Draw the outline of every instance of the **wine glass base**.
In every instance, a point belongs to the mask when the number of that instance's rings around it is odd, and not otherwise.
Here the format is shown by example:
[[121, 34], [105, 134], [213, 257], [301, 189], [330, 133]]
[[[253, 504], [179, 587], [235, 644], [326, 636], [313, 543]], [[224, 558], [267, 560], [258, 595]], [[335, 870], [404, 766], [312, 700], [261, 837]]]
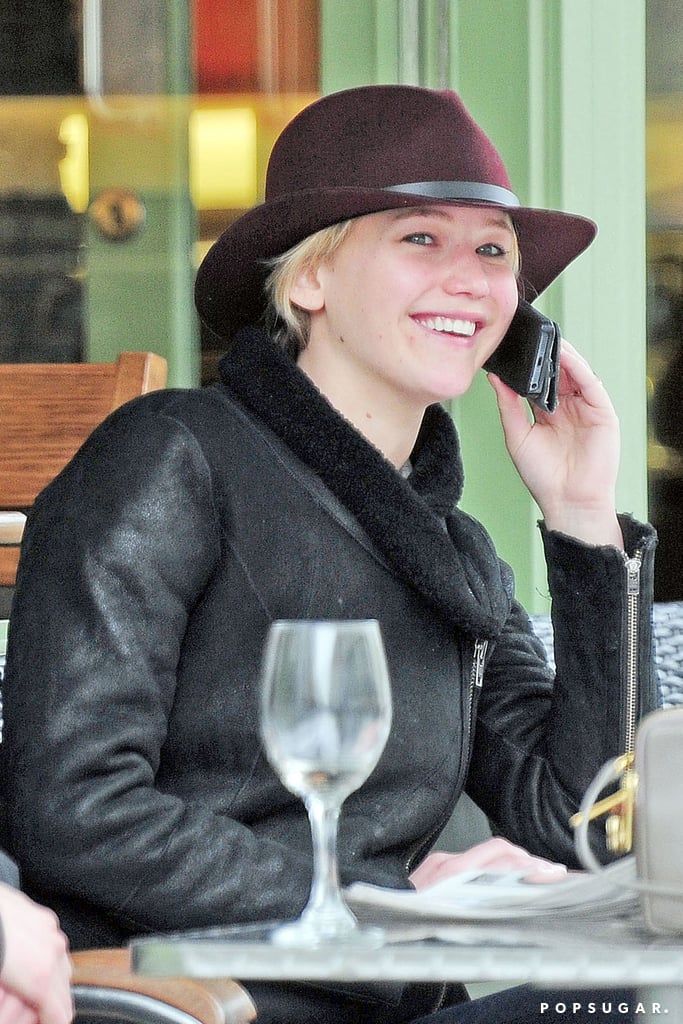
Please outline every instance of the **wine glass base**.
[[338, 947], [372, 949], [380, 948], [385, 943], [385, 931], [378, 927], [356, 925], [336, 930], [328, 929], [299, 920], [296, 920], [276, 927], [271, 934], [270, 941], [275, 945], [290, 948], [301, 948]]

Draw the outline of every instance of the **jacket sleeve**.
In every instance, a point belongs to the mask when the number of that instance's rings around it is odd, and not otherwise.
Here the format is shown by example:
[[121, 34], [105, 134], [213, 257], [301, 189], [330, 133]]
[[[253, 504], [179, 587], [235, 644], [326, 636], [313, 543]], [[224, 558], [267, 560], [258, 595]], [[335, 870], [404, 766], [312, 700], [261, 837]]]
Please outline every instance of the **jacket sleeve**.
[[211, 579], [222, 550], [211, 473], [194, 433], [184, 423], [141, 401], [107, 420], [38, 501], [27, 528], [11, 622], [5, 689], [5, 764], [13, 852], [21, 864], [24, 880], [39, 890], [87, 900], [133, 930], [185, 928], [237, 920], [294, 916], [303, 907], [310, 882], [310, 863], [303, 871], [300, 854], [282, 844], [256, 837], [247, 827], [203, 805], [162, 791], [155, 783], [176, 686], [176, 670], [188, 615]]
[[[593, 547], [542, 527], [552, 604], [556, 673], [549, 668], [543, 646], [533, 633], [527, 614], [516, 603], [488, 662], [479, 701], [473, 754], [468, 777], [468, 791], [489, 817], [495, 830], [535, 853], [573, 865], [577, 863], [569, 821], [598, 770], [613, 757], [632, 749], [638, 718], [657, 707], [657, 692], [651, 621], [655, 536], [652, 528], [623, 515], [621, 522], [627, 554], [614, 547]], [[594, 831], [599, 848], [604, 831], [602, 823]]]

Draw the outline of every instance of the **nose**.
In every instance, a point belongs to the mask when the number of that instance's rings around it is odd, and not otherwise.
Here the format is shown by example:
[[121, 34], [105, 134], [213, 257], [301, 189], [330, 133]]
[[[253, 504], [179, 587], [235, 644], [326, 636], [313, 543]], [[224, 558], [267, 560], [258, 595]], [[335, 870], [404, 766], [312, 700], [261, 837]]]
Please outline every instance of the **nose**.
[[480, 259], [475, 252], [460, 251], [456, 254], [451, 253], [445, 263], [442, 284], [444, 291], [451, 295], [466, 294], [476, 298], [482, 298], [488, 295], [490, 290], [488, 277]]

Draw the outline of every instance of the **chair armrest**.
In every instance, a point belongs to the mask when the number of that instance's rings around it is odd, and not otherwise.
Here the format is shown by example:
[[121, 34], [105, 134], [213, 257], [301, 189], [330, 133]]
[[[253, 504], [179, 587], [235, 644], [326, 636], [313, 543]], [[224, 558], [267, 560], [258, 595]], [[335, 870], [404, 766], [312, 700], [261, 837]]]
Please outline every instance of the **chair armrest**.
[[22, 513], [15, 511], [0, 511], [0, 586], [11, 587], [15, 584], [20, 551], [20, 545], [26, 520], [26, 516]]
[[0, 511], [0, 544], [10, 544], [15, 545], [21, 542], [26, 521], [26, 514], [16, 511]]
[[11, 587], [15, 585], [20, 553], [20, 547], [11, 545], [0, 545], [0, 586]]
[[245, 1024], [256, 1019], [256, 1009], [246, 990], [236, 981], [229, 979], [154, 978], [136, 974], [131, 971], [129, 950], [123, 948], [87, 950], [71, 953], [73, 970], [72, 987], [79, 989], [89, 987], [100, 989], [107, 988], [139, 994], [168, 1004], [206, 1024]]

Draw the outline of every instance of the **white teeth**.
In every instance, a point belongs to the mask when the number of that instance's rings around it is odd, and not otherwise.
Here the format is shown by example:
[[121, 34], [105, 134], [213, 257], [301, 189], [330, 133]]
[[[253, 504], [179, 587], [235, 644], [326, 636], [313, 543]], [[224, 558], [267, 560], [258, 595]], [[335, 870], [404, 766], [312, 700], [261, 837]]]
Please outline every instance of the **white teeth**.
[[455, 319], [438, 316], [424, 321], [425, 325], [428, 329], [435, 330], [439, 332], [470, 336], [474, 334], [477, 325], [472, 321]]

